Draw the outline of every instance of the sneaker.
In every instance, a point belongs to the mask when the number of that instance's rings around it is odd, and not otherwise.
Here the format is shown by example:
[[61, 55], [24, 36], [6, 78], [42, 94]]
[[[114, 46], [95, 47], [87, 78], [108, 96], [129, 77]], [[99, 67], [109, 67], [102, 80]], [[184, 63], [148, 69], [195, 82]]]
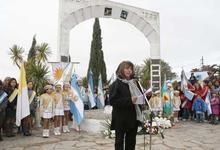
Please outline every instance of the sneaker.
[[61, 135], [61, 133], [59, 127], [57, 127], [57, 135]]
[[58, 128], [54, 128], [54, 135], [58, 135], [59, 133], [58, 132]]
[[68, 127], [69, 126], [63, 126], [63, 133], [69, 133], [70, 131]]
[[70, 131], [68, 126], [66, 126], [66, 129], [67, 133], [70, 133]]
[[63, 133], [67, 133], [67, 126], [63, 126]]
[[42, 134], [43, 138], [46, 138], [47, 136], [47, 132], [46, 134], [47, 130], [45, 129], [43, 129], [43, 133]]
[[48, 128], [46, 132], [46, 136], [48, 139], [49, 135], [50, 130]]
[[215, 120], [213, 124], [215, 125], [218, 125], [218, 122], [216, 121]]

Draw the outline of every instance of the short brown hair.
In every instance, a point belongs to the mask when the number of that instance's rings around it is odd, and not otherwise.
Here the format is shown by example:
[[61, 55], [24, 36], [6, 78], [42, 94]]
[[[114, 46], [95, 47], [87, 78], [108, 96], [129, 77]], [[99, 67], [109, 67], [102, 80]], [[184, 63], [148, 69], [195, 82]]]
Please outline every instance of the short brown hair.
[[125, 68], [131, 67], [132, 71], [131, 79], [132, 78], [134, 77], [134, 66], [132, 62], [128, 61], [122, 61], [119, 65], [116, 71], [116, 75], [120, 77], [125, 78], [124, 71]]

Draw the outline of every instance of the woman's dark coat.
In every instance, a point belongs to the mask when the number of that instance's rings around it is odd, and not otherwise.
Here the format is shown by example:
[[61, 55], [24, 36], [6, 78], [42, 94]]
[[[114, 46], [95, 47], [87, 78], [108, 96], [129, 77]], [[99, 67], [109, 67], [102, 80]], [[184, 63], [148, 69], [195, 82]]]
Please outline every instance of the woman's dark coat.
[[132, 103], [131, 96], [128, 84], [124, 83], [118, 79], [111, 85], [110, 89], [110, 93], [109, 97], [110, 105], [114, 106], [113, 107], [112, 116], [112, 121], [111, 128], [112, 130], [119, 129], [123, 129], [123, 130], [135, 128], [137, 127], [136, 114], [135, 105]]

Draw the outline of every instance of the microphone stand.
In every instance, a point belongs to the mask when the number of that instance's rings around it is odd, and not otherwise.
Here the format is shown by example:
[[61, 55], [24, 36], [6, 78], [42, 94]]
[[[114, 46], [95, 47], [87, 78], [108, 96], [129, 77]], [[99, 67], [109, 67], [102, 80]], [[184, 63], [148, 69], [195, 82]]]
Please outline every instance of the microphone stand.
[[[149, 131], [150, 139], [149, 144], [150, 142], [149, 150], [151, 150], [152, 144], [152, 125], [154, 114], [147, 98], [145, 94], [142, 86], [139, 81], [138, 79], [137, 82], [138, 85], [141, 89], [141, 93], [142, 93], [145, 100], [144, 101], [143, 105], [147, 104], [150, 111], [150, 124]], [[144, 150], [145, 150], [145, 140], [146, 132], [144, 132]], [[162, 138], [164, 139], [164, 137], [163, 133], [160, 133]], [[144, 116], [143, 114], [143, 120], [146, 120]], [[145, 124], [143, 128], [145, 128], [146, 131], [146, 129]], [[156, 123], [158, 127], [158, 123], [156, 121]], [[159, 131], [159, 128], [158, 129]]]

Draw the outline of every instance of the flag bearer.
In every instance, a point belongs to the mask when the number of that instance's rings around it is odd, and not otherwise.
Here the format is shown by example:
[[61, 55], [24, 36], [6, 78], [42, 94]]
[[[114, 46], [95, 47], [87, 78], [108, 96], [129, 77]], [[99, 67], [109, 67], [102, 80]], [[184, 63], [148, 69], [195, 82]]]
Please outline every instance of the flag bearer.
[[23, 119], [22, 120], [22, 127], [24, 136], [30, 136], [31, 134], [31, 130], [33, 122], [33, 118], [35, 117], [35, 112], [37, 105], [36, 93], [33, 89], [33, 83], [32, 81], [28, 81], [27, 85], [28, 89], [28, 94], [30, 106], [30, 115], [26, 117]]

